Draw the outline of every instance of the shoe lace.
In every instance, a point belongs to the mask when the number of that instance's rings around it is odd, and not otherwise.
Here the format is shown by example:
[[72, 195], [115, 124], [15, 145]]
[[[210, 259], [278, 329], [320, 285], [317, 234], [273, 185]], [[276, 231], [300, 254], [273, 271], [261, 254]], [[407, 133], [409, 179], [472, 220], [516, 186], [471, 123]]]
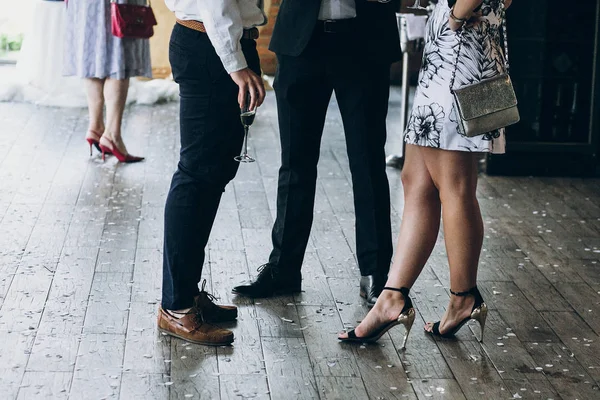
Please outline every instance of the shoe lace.
[[216, 328], [218, 328], [216, 325], [206, 322], [203, 317], [202, 312], [199, 310], [195, 310], [193, 318], [194, 318], [195, 327], [192, 331], [194, 332], [199, 330], [201, 326], [206, 325]]
[[[192, 330], [192, 332], [197, 331], [205, 322], [201, 312], [196, 307], [192, 307], [190, 310], [184, 313], [177, 313], [175, 314], [185, 315], [189, 315], [191, 316], [195, 326]], [[168, 311], [169, 314], [174, 313]]]
[[185, 313], [189, 315], [189, 314], [193, 315], [193, 320], [195, 324], [195, 326], [192, 332], [198, 331], [203, 325], [207, 325], [211, 327], [218, 328], [217, 326], [206, 321], [203, 315], [202, 310], [195, 307], [187, 313]]
[[194, 331], [198, 329], [201, 325], [205, 323], [202, 313], [198, 310], [193, 310], [193, 319], [196, 326], [195, 325]]
[[273, 264], [269, 263], [267, 263], [262, 265], [257, 268], [257, 272], [259, 272], [259, 277], [258, 275], [257, 280], [259, 280], [265, 275], [269, 273], [270, 273], [271, 278], [275, 277], [277, 271]]
[[[216, 326], [206, 322], [204, 315], [204, 310], [199, 304], [195, 304], [194, 308], [189, 311], [194, 313], [194, 320], [198, 328], [204, 324], [212, 326]], [[216, 306], [216, 303], [220, 298], [212, 294], [205, 290], [207, 282], [205, 278], [202, 283], [200, 295], [206, 296], [210, 302], [212, 302], [213, 306]], [[210, 310], [214, 308], [209, 308]]]
[[212, 294], [205, 290], [205, 289], [207, 282], [205, 278], [202, 283], [201, 290], [201, 294], [204, 294], [211, 302], [216, 303], [220, 298]]
[[203, 314], [202, 310], [198, 307], [194, 306], [188, 311], [184, 313], [179, 313], [177, 314], [187, 315], [191, 315], [195, 326], [192, 330], [192, 332], [194, 332], [198, 330], [201, 326], [206, 325], [216, 327], [216, 326], [207, 322], [206, 321], [203, 315]]

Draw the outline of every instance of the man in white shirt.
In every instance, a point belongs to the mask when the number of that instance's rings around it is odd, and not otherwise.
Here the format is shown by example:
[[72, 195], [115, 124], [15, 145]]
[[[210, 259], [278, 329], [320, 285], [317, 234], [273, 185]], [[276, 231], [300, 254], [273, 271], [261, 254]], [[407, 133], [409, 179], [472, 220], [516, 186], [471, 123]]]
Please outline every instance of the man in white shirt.
[[385, 169], [386, 118], [388, 105], [390, 64], [401, 57], [395, 13], [399, 8], [398, 0], [282, 0], [270, 47], [278, 56], [278, 69], [274, 84], [277, 100], [282, 153], [282, 165], [279, 172], [277, 216], [272, 233], [273, 248], [268, 263], [259, 268], [260, 274], [253, 282], [235, 287], [232, 291], [240, 295], [257, 298], [299, 292], [301, 288], [301, 268], [312, 224], [320, 144], [329, 102], [334, 91], [342, 116], [353, 183], [356, 222], [356, 254], [361, 274], [360, 294], [372, 306], [384, 286], [392, 257], [389, 187]]
[[205, 256], [204, 252], [224, 188], [235, 175], [239, 164], [234, 159], [241, 151], [244, 134], [240, 119], [240, 108], [254, 109], [262, 104], [265, 94], [255, 40], [258, 36], [257, 26], [267, 23], [261, 0], [165, 0], [167, 6], [175, 13], [177, 20], [170, 41], [169, 55], [174, 77], [180, 88], [180, 127], [181, 143], [180, 160], [172, 181], [165, 208], [163, 279], [162, 299], [158, 321], [159, 329], [168, 334], [195, 343], [207, 345], [229, 345], [235, 339], [231, 331], [215, 327], [208, 322], [225, 322], [237, 319], [237, 309], [232, 306], [221, 306], [214, 304], [212, 295], [198, 288]]

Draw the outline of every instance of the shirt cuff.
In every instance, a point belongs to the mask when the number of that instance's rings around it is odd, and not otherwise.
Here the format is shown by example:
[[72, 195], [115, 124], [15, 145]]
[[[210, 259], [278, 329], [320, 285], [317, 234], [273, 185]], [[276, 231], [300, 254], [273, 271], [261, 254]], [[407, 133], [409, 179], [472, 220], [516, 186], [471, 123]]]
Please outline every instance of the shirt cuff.
[[244, 55], [241, 50], [236, 52], [225, 55], [221, 58], [221, 60], [227, 73], [231, 74], [231, 73], [247, 68], [247, 62]]

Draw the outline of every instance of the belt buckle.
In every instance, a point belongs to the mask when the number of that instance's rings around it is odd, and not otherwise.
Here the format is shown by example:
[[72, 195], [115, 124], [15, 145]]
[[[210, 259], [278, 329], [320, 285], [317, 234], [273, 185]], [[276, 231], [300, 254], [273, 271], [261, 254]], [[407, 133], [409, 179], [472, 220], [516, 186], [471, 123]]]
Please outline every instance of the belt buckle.
[[325, 33], [336, 33], [336, 31], [335, 27], [336, 21], [334, 20], [325, 20], [323, 24]]

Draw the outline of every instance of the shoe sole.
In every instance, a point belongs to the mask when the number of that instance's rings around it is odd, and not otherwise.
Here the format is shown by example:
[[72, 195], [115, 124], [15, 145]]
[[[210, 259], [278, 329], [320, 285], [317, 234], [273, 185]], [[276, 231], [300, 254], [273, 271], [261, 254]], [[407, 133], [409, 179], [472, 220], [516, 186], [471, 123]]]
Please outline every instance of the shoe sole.
[[297, 288], [286, 290], [279, 290], [275, 291], [271, 294], [268, 296], [252, 296], [251, 294], [243, 293], [239, 292], [234, 289], [233, 288], [232, 293], [238, 295], [249, 298], [256, 299], [270, 298], [278, 296], [282, 296], [296, 294], [301, 293], [302, 291], [301, 287], [296, 289]]
[[195, 344], [207, 346], [226, 346], [230, 345], [234, 342], [234, 338], [230, 341], [226, 341], [217, 343], [218, 342], [213, 342], [195, 341], [177, 334], [171, 332], [163, 329], [159, 327], [159, 331], [167, 335], [186, 341]]
[[[403, 325], [405, 328], [405, 333], [404, 338], [402, 344], [402, 349], [406, 349], [406, 342], [413, 326], [415, 318], [415, 313], [414, 308], [410, 308], [407, 312], [400, 315], [397, 320], [389, 323], [376, 335], [368, 337], [356, 337], [338, 338], [339, 341], [343, 343], [373, 343], [377, 342], [380, 338], [393, 328], [398, 325]], [[402, 316], [402, 322], [400, 319]]]
[[375, 343], [390, 330], [394, 327], [401, 324], [398, 322], [399, 323], [393, 322], [395, 323], [392, 323], [385, 329], [377, 335], [376, 336], [360, 338], [338, 338], [339, 341], [343, 343], [368, 343], [370, 344]]

